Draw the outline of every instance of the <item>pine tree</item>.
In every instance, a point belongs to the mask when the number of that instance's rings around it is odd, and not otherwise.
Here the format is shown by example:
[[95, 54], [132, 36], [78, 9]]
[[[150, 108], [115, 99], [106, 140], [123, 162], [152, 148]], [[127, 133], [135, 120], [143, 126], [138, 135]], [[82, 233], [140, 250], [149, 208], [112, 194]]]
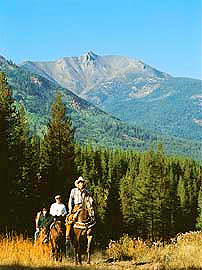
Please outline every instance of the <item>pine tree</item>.
[[136, 209], [137, 213], [137, 217], [139, 225], [139, 232], [145, 237], [150, 237], [153, 239], [160, 236], [165, 223], [167, 211], [166, 206], [166, 201], [167, 197], [166, 193], [167, 181], [165, 177], [165, 173], [163, 169], [163, 155], [159, 152], [156, 153], [150, 150], [143, 155], [140, 161], [140, 165], [139, 174], [137, 178], [137, 184], [136, 199], [135, 197], [137, 207]]
[[177, 232], [176, 220], [179, 207], [180, 203], [179, 201], [179, 197], [177, 196], [177, 192], [178, 176], [179, 175], [175, 174], [175, 162], [171, 160], [169, 164], [169, 169], [168, 173], [169, 181], [168, 195], [169, 197], [168, 202], [168, 206], [170, 218], [170, 222], [169, 231], [168, 235], [171, 236], [175, 235]]
[[35, 202], [34, 204], [36, 209], [38, 203], [37, 202], [41, 200], [40, 191], [41, 176], [40, 175], [40, 143], [39, 138], [38, 138], [34, 135], [32, 135], [30, 142], [31, 147], [30, 152], [31, 161], [30, 168], [30, 176], [32, 180], [32, 185], [33, 199]]
[[14, 100], [12, 98], [12, 90], [9, 86], [5, 74], [0, 73], [0, 212], [1, 226], [0, 231], [4, 231], [5, 227], [10, 225], [9, 216], [9, 207], [11, 202], [9, 197], [10, 189], [10, 176], [15, 175], [15, 169], [14, 165], [15, 163], [14, 159], [16, 158], [11, 155], [11, 141], [13, 137], [14, 130], [16, 119], [16, 112], [14, 104]]
[[44, 138], [42, 149], [42, 159], [41, 170], [40, 174], [45, 184], [46, 199], [50, 200], [53, 195], [57, 193], [61, 193], [62, 195], [66, 196], [70, 189], [71, 183], [73, 177], [74, 171], [73, 160], [74, 162], [74, 133], [73, 129], [71, 125], [71, 121], [67, 115], [66, 106], [62, 101], [62, 97], [59, 91], [58, 93], [57, 91], [55, 99], [51, 107], [51, 113], [52, 117], [49, 123], [48, 130]]
[[198, 215], [197, 220], [196, 227], [198, 230], [202, 230], [202, 189], [200, 189], [198, 197]]
[[136, 209], [137, 211], [136, 200], [135, 201], [137, 186], [135, 175], [132, 173], [130, 167], [127, 171], [126, 175], [121, 179], [120, 184], [120, 192], [121, 208], [124, 222], [125, 226], [124, 226], [126, 231], [132, 233], [136, 233], [138, 222], [137, 214]]
[[25, 111], [23, 106], [21, 105], [18, 111], [17, 120], [15, 126], [13, 139], [12, 144], [12, 152], [15, 157], [15, 161], [16, 173], [11, 179], [10, 190], [12, 202], [13, 203], [12, 208], [15, 213], [15, 218], [16, 230], [18, 226], [22, 229], [22, 224], [27, 224], [31, 222], [28, 217], [29, 217], [32, 210], [32, 199], [33, 193], [32, 186], [31, 165], [33, 157], [31, 155], [31, 147], [29, 135], [28, 123]]

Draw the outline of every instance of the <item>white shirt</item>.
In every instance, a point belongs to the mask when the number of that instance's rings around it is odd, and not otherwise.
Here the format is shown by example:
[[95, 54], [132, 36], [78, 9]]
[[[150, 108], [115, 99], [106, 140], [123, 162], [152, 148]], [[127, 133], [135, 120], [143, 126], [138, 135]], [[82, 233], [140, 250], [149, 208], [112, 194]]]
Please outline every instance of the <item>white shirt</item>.
[[75, 205], [80, 204], [81, 204], [84, 198], [88, 193], [88, 191], [84, 188], [82, 191], [77, 188], [75, 188], [71, 190], [70, 196], [68, 204], [69, 210], [70, 212], [74, 207]]
[[58, 216], [62, 215], [63, 216], [67, 214], [66, 208], [64, 204], [62, 203], [58, 203], [56, 202], [52, 204], [50, 208], [50, 214], [53, 216]]

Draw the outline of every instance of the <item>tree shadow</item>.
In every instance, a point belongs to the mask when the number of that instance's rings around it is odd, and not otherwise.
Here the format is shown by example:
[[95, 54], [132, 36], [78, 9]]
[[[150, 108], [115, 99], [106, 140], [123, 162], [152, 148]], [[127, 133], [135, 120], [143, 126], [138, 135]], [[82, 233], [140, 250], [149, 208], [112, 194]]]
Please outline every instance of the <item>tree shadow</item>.
[[[103, 268], [99, 268], [92, 266], [89, 268], [89, 265], [88, 267], [76, 266], [69, 266], [71, 265], [65, 266], [57, 266], [59, 265], [49, 267], [43, 266], [45, 267], [35, 267], [23, 266], [18, 264], [14, 264], [12, 265], [0, 265], [0, 270], [84, 270], [88, 269], [94, 270], [98, 269], [103, 270], [101, 269]], [[172, 270], [202, 270], [202, 267], [197, 267], [199, 268], [193, 267], [190, 267], [186, 268], [177, 268]], [[159, 270], [164, 270], [166, 269], [165, 267], [161, 268], [160, 266]], [[137, 264], [134, 269], [136, 269], [136, 266], [143, 265], [144, 263], [143, 264], [141, 263], [142, 264]], [[145, 270], [149, 269], [146, 266]], [[144, 270], [144, 268], [140, 268], [143, 270]], [[106, 269], [105, 266], [103, 269]], [[114, 269], [116, 269], [115, 267]], [[118, 269], [120, 269], [119, 267]]]
[[71, 270], [82, 270], [86, 269], [81, 266], [77, 267], [79, 266], [57, 266], [59, 265], [48, 267], [44, 267], [46, 266], [41, 267], [37, 267], [23, 266], [18, 264], [15, 264], [11, 265], [0, 265], [0, 270], [68, 270], [66, 269]]

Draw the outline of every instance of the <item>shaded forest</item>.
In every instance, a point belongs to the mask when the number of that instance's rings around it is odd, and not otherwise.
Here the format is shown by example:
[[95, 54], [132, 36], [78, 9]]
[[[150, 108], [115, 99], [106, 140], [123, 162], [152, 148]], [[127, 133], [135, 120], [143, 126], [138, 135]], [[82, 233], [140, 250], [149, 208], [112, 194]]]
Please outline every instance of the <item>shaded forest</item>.
[[166, 239], [178, 233], [202, 228], [202, 194], [201, 190], [202, 170], [202, 164], [189, 158], [166, 156], [162, 145], [144, 152], [139, 152], [131, 150], [97, 148], [90, 145], [84, 146], [75, 143], [74, 135], [75, 131], [72, 127], [71, 121], [66, 114], [67, 109], [62, 100], [60, 92], [57, 93], [51, 107], [51, 118], [49, 122], [47, 132], [44, 137], [40, 139], [30, 132], [25, 110], [22, 105], [18, 106], [12, 96], [12, 91], [4, 74], [0, 72], [0, 230], [3, 234], [9, 231], [26, 232], [32, 237], [34, 226], [35, 213], [43, 206], [49, 207], [54, 200], [54, 196], [58, 193], [62, 194], [64, 203], [67, 204], [70, 190], [74, 185], [74, 181], [81, 175], [88, 181], [87, 186], [94, 199], [97, 221], [96, 237], [102, 243], [112, 238], [117, 239], [122, 233], [126, 233], [152, 239]]

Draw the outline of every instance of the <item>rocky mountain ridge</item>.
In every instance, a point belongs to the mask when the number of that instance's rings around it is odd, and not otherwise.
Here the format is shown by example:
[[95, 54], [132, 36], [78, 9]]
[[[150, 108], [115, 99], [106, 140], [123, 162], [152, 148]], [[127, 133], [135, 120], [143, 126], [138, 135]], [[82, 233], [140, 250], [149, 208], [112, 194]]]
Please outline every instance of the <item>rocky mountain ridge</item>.
[[85, 54], [81, 56], [75, 57], [66, 57], [59, 59], [55, 61], [39, 62], [32, 62], [28, 61], [21, 64], [21, 67], [25, 68], [40, 75], [48, 77], [53, 79], [61, 85], [82, 96], [91, 89], [95, 87], [102, 82], [111, 80], [129, 73], [133, 72], [141, 74], [146, 74], [152, 77], [166, 78], [171, 77], [167, 74], [156, 70], [139, 60], [131, 59], [127, 57], [121, 56], [113, 56], [109, 55], [105, 56], [100, 56], [90, 51]]
[[202, 123], [201, 96], [202, 88], [200, 80], [188, 78], [179, 78], [173, 77], [146, 64], [141, 61], [122, 56], [114, 56], [110, 55], [104, 56], [100, 56], [90, 51], [83, 55], [76, 57], [65, 57], [55, 61], [49, 62], [25, 62], [20, 66], [25, 69], [45, 77], [49, 80], [55, 81], [62, 85], [81, 97], [97, 106], [104, 111], [113, 115], [118, 118], [131, 124], [172, 136], [181, 137], [188, 139], [202, 140]]

